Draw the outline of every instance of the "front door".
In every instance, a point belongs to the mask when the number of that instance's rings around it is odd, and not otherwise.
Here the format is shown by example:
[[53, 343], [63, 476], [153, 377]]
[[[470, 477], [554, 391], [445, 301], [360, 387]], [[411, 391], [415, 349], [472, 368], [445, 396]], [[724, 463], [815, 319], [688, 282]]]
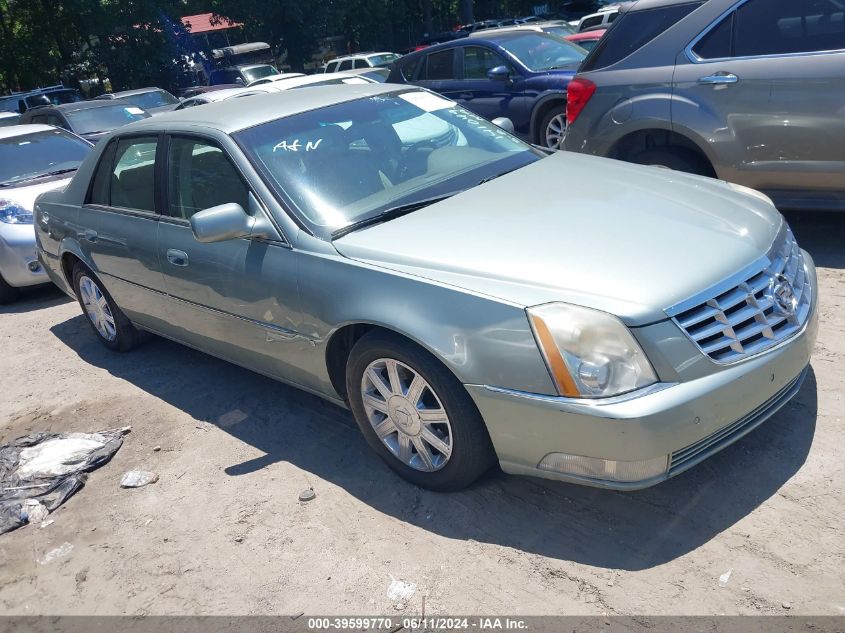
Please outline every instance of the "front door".
[[[486, 46], [469, 46], [460, 47], [462, 62], [462, 75], [455, 88], [457, 99], [464, 107], [489, 120], [499, 117], [507, 117], [512, 121], [517, 129], [527, 128], [529, 123], [528, 118], [529, 114], [525, 99], [523, 78], [510, 63], [495, 51]], [[494, 68], [505, 66], [511, 73], [508, 81], [493, 81], [488, 76], [488, 72]]]
[[212, 139], [174, 135], [169, 141], [166, 166], [166, 212], [162, 218], [158, 241], [158, 251], [171, 304], [173, 329], [170, 335], [198, 348], [263, 373], [299, 383], [302, 377], [293, 360], [310, 349], [311, 342], [297, 333], [300, 324], [294, 252], [281, 238], [275, 240], [240, 238], [214, 243], [200, 243], [194, 236], [188, 220], [194, 213], [222, 204], [237, 203], [251, 215], [267, 213], [257, 201], [246, 181], [222, 148]]

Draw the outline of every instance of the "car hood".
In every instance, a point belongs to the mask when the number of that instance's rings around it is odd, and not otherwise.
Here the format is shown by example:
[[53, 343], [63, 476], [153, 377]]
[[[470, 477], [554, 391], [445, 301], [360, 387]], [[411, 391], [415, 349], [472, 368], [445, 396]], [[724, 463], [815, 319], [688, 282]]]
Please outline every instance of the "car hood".
[[0, 200], [8, 200], [13, 202], [17, 205], [31, 211], [33, 208], [35, 200], [39, 195], [46, 192], [63, 188], [69, 183], [71, 179], [67, 177], [47, 179], [36, 183], [24, 185], [18, 187], [6, 188], [0, 189]]
[[349, 234], [334, 241], [335, 248], [346, 257], [525, 306], [561, 301], [595, 308], [616, 314], [630, 325], [640, 325], [664, 319], [666, 309], [701, 292], [739, 272], [769, 251], [784, 220], [766, 199], [735, 191], [723, 182], [659, 168], [641, 166], [560, 151], [533, 164], [408, 215]]

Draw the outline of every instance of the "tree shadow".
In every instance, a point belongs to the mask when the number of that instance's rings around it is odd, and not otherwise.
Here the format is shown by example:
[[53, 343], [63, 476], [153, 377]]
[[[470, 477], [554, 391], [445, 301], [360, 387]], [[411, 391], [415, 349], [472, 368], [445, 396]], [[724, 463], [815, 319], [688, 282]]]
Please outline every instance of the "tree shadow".
[[[99, 367], [203, 421], [207, 421], [261, 451], [264, 456], [241, 463], [223, 465], [225, 474], [235, 477], [257, 472], [273, 463], [284, 461], [338, 486], [378, 511], [448, 538], [492, 543], [554, 558], [602, 567], [632, 570], [652, 568], [690, 552], [742, 519], [779, 490], [803, 465], [813, 440], [817, 408], [816, 380], [811, 368], [803, 388], [793, 401], [753, 433], [686, 473], [646, 491], [622, 493], [492, 472], [468, 490], [447, 495], [420, 490], [397, 477], [368, 449], [349, 412], [318, 398], [159, 337], [129, 355], [110, 353], [95, 339], [82, 315], [51, 327], [51, 332], [89, 364]], [[136, 422], [135, 432], [144, 433], [143, 421]]]
[[832, 212], [786, 212], [785, 215], [796, 237], [800, 246], [811, 254], [817, 266], [831, 268], [845, 268], [845, 249], [842, 244], [845, 240], [845, 214]]
[[20, 297], [12, 303], [4, 305], [0, 305], [0, 313], [11, 314], [19, 314], [38, 311], [54, 307], [72, 301], [69, 297], [53, 284], [46, 284], [20, 289]]

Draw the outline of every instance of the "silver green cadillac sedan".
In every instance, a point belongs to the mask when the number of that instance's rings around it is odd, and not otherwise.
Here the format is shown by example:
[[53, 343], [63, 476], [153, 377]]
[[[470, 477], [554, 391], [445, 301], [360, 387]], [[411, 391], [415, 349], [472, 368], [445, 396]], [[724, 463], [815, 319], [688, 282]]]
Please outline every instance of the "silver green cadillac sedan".
[[817, 288], [814, 264], [766, 196], [752, 190], [696, 176], [568, 153], [544, 154], [450, 101], [422, 89], [383, 85], [328, 87], [228, 101], [147, 119], [120, 129], [98, 145], [65, 190], [41, 195], [34, 209], [39, 255], [52, 280], [78, 301], [96, 336], [110, 349], [125, 352], [141, 341], [143, 332], [153, 332], [350, 407], [369, 445], [401, 476], [427, 489], [452, 490], [469, 485], [497, 461], [506, 472], [622, 489], [649, 487], [697, 464], [761, 424], [800, 390], [816, 335]]

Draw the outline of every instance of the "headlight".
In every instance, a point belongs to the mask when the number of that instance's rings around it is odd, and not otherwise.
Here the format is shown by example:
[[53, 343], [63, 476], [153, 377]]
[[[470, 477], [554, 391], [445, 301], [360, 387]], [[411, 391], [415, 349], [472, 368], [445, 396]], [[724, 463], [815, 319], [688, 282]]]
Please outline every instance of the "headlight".
[[560, 303], [553, 303], [530, 308], [527, 312], [537, 341], [560, 395], [578, 398], [597, 398], [614, 396], [648, 386], [658, 380], [644, 353], [626, 326], [617, 318], [601, 311]]
[[8, 224], [33, 224], [33, 216], [32, 211], [26, 209], [9, 200], [0, 199], [0, 222]]

